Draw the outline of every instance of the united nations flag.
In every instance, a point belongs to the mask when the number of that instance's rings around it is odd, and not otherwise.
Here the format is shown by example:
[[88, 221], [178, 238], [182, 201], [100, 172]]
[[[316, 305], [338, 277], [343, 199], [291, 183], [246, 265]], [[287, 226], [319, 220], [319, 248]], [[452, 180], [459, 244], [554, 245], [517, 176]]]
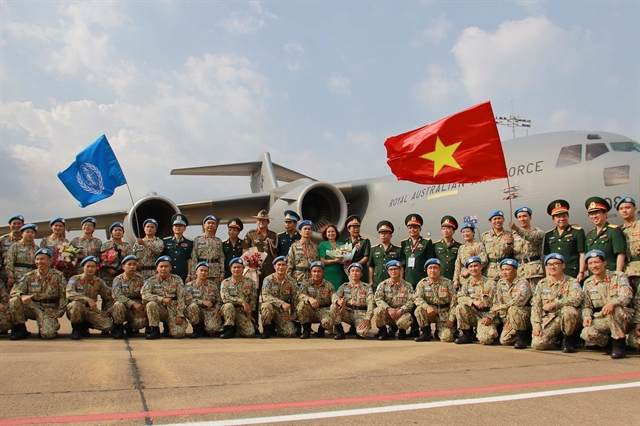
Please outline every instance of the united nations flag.
[[75, 161], [64, 171], [58, 173], [58, 177], [69, 191], [80, 203], [82, 208], [113, 195], [116, 187], [128, 184], [117, 159], [106, 137], [103, 135], [78, 154]]

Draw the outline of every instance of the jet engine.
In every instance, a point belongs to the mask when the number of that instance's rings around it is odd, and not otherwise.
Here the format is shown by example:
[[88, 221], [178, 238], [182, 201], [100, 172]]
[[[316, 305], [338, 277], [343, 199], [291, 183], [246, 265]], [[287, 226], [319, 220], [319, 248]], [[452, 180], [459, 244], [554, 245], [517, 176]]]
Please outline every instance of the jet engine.
[[320, 182], [315, 182], [309, 179], [301, 179], [290, 184], [278, 188], [277, 192], [286, 191], [283, 195], [277, 197], [269, 212], [270, 217], [279, 221], [284, 217], [284, 210], [292, 210], [298, 212], [304, 220], [311, 220], [314, 233], [312, 238], [317, 239], [321, 238], [320, 230], [328, 223], [335, 223], [341, 232], [347, 217], [348, 208], [346, 200], [341, 191], [331, 184]]
[[125, 238], [131, 242], [139, 237], [144, 237], [144, 231], [143, 224], [145, 220], [151, 218], [155, 219], [158, 223], [157, 237], [162, 238], [173, 235], [171, 220], [172, 215], [181, 212], [177, 205], [166, 197], [160, 196], [155, 193], [151, 193], [137, 201], [125, 217], [124, 216], [123, 222], [125, 229]]

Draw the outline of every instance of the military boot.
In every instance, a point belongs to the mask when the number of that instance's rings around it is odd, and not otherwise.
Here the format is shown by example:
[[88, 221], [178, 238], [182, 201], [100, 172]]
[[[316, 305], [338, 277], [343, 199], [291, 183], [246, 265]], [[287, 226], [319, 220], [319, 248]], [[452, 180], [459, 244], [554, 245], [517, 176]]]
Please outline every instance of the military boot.
[[234, 337], [235, 333], [234, 326], [224, 326], [223, 329], [223, 334], [221, 335], [221, 339], [229, 339]]
[[82, 335], [83, 323], [72, 323], [72, 327], [71, 340], [79, 340], [83, 337]]
[[398, 332], [398, 340], [406, 340], [407, 338], [407, 334], [406, 330], [402, 329], [401, 328]]
[[160, 332], [160, 327], [158, 326], [153, 326], [155, 327], [150, 327], [151, 331], [147, 334], [146, 339], [148, 340], [152, 340], [159, 339], [163, 336], [162, 335]]
[[390, 338], [395, 338], [396, 332], [398, 331], [398, 327], [396, 326], [391, 326], [388, 331], [389, 337]]
[[301, 329], [301, 323], [296, 321], [295, 323], [294, 321], [295, 331], [295, 336], [297, 337], [301, 337], [302, 332]]
[[124, 324], [123, 328], [125, 333], [128, 338], [135, 337], [135, 336], [137, 333], [132, 328], [131, 326], [128, 322]]
[[611, 357], [613, 359], [621, 359], [626, 357], [625, 348], [626, 343], [625, 342], [625, 338], [621, 338], [617, 339], [611, 339], [609, 340], [613, 340], [613, 344], [612, 348]]
[[91, 325], [89, 322], [84, 322], [80, 323], [80, 329], [81, 337], [86, 338], [90, 337], [91, 335], [90, 331]]
[[386, 326], [383, 326], [379, 328], [378, 332], [379, 336], [378, 339], [381, 340], [389, 340], [389, 336], [388, 331]]
[[565, 353], [575, 353], [575, 350], [570, 336], [566, 335], [563, 335], [562, 346], [562, 352]]
[[190, 336], [190, 338], [196, 339], [202, 337], [202, 333], [204, 328], [204, 323], [197, 323], [199, 324], [194, 324], [192, 325], [193, 331]]
[[28, 333], [26, 327], [24, 323], [20, 323], [15, 325], [14, 326], [11, 330], [10, 340], [20, 340], [25, 339], [28, 337]]
[[349, 330], [346, 333], [346, 335], [353, 335], [353, 336], [357, 335], [356, 328], [355, 326], [350, 326]]
[[431, 340], [431, 328], [429, 327], [423, 327], [419, 330], [421, 330], [422, 334], [418, 337], [414, 339], [416, 342], [426, 342]]
[[472, 330], [470, 329], [466, 329], [468, 330], [461, 330], [462, 332], [462, 336], [456, 339], [455, 342], [457, 344], [468, 344], [473, 343], [474, 339], [474, 334]]
[[414, 319], [413, 323], [412, 321], [409, 337], [416, 338], [418, 338], [420, 335], [420, 329], [418, 324], [416, 320]]
[[517, 330], [517, 339], [514, 345], [515, 350], [516, 349], [526, 349], [528, 345], [528, 343], [527, 330]]
[[334, 336], [334, 340], [341, 340], [345, 339], [345, 333], [342, 324], [339, 324], [335, 326], [337, 331], [337, 333], [335, 337]]
[[264, 324], [263, 322], [263, 330], [260, 336], [261, 339], [269, 339], [271, 336], [271, 332], [272, 324]]
[[325, 330], [320, 324], [318, 327], [318, 330], [315, 335], [316, 337], [321, 338], [325, 337]]
[[304, 323], [303, 322], [302, 327], [303, 330], [300, 338], [303, 339], [309, 339], [311, 334], [311, 323]]
[[112, 337], [115, 339], [123, 339], [124, 337], [124, 328], [123, 324], [114, 324], [114, 327], [112, 333]]

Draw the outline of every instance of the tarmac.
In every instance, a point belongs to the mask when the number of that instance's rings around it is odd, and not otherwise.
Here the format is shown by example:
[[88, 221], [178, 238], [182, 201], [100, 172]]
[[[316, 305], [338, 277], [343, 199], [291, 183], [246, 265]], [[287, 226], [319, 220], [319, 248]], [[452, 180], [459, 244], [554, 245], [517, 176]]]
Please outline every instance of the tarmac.
[[[334, 424], [367, 425], [410, 424], [518, 425], [609, 424], [640, 425], [640, 355], [636, 352], [621, 360], [613, 360], [601, 351], [583, 350], [571, 355], [555, 351], [516, 350], [511, 347], [454, 344], [436, 341], [419, 343], [413, 341], [358, 339], [352, 336], [342, 341], [334, 341], [331, 336], [302, 340], [298, 338], [242, 339], [222, 340], [218, 338], [145, 340], [143, 336], [118, 341], [93, 331], [90, 338], [71, 342], [69, 322], [64, 317], [59, 337], [48, 342], [33, 336], [23, 341], [10, 341], [8, 335], [0, 335], [0, 425], [38, 424], [139, 425], [203, 422], [207, 424]], [[26, 324], [31, 332], [36, 331], [35, 322]]]

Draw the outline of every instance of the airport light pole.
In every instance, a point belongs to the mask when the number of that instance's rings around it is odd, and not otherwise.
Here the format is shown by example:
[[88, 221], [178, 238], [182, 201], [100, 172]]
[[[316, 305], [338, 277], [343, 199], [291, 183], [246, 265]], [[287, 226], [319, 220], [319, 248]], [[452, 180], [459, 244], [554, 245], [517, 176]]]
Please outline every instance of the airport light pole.
[[513, 139], [515, 136], [515, 127], [521, 127], [526, 128], [526, 135], [528, 135], [528, 128], [531, 128], [531, 120], [526, 119], [522, 119], [513, 115], [513, 99], [511, 102], [512, 109], [512, 113], [509, 117], [499, 116], [495, 117], [497, 125], [505, 125], [512, 128]]

